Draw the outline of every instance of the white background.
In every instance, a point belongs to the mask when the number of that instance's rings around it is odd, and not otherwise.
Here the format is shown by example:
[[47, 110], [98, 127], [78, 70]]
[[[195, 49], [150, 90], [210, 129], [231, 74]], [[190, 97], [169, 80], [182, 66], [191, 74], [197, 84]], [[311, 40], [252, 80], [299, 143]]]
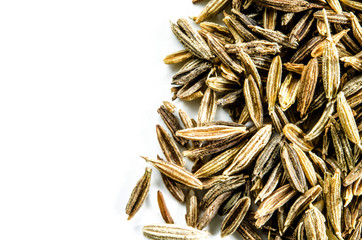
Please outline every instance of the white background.
[[[162, 191], [176, 223], [184, 225], [185, 207], [171, 197], [163, 185], [158, 172], [154, 168], [150, 193], [144, 205], [131, 221], [126, 221], [125, 206], [133, 187], [148, 165], [138, 155], [154, 157], [161, 152], [156, 138], [155, 124], [163, 124], [156, 111], [162, 101], [171, 99], [170, 81], [177, 68], [165, 65], [162, 61], [166, 54], [182, 49], [170, 30], [169, 20], [198, 15], [204, 4], [193, 5], [190, 0], [162, 0], [116, 1], [104, 0], [20, 1], [0, 1], [0, 202], [0, 240], [35, 239], [39, 240], [76, 239], [143, 239], [141, 229], [143, 225], [163, 222], [157, 207], [157, 189]], [[187, 111], [194, 117], [197, 110], [194, 105], [174, 101], [177, 106]], [[217, 219], [209, 229], [218, 240], [220, 223]], [[236, 239], [235, 235], [226, 239]]]

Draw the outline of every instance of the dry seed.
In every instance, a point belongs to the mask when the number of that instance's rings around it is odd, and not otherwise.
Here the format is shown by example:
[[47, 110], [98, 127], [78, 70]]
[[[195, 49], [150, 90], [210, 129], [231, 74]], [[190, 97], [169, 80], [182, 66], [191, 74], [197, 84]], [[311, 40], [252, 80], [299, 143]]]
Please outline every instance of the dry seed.
[[[343, 12], [339, 14], [334, 12], [333, 10], [326, 10], [326, 11], [328, 22], [332, 23], [343, 24], [350, 24], [351, 22], [351, 17], [350, 13], [346, 12]], [[324, 20], [323, 12], [324, 11], [321, 10], [314, 12], [313, 17], [319, 20]]]
[[204, 212], [201, 216], [196, 226], [197, 229], [201, 230], [214, 218], [222, 203], [230, 197], [232, 193], [232, 191], [228, 191], [221, 194], [216, 198]]
[[[322, 65], [322, 69], [323, 83], [326, 96], [327, 99], [330, 100], [335, 97], [339, 88], [340, 82], [340, 71], [339, 58], [338, 51], [331, 37], [329, 29], [329, 24], [326, 16], [324, 16], [325, 23], [327, 27], [327, 39], [325, 47], [323, 52]], [[323, 10], [324, 14], [325, 14], [325, 10]]]
[[187, 140], [177, 137], [176, 134], [177, 131], [182, 129], [178, 120], [172, 113], [167, 110], [167, 108], [162, 105], [161, 106], [158, 110], [157, 110], [163, 120], [173, 136], [174, 139], [183, 146], [184, 146], [187, 144]]
[[274, 169], [270, 175], [265, 185], [256, 198], [255, 203], [259, 201], [260, 200], [261, 202], [273, 192], [277, 186], [279, 182], [279, 180], [282, 174], [282, 168], [283, 170], [281, 163], [279, 163]]
[[280, 57], [279, 55], [275, 57], [274, 58], [269, 70], [266, 88], [266, 93], [268, 101], [268, 108], [269, 112], [273, 112], [274, 108], [277, 98], [281, 82], [282, 72], [282, 62]]
[[260, 218], [264, 216], [266, 216], [272, 213], [277, 209], [282, 206], [292, 198], [297, 192], [297, 191], [292, 188], [289, 184], [288, 184], [281, 187], [276, 190], [268, 197], [262, 202], [261, 203], [258, 209], [255, 214], [255, 218]]
[[143, 234], [147, 237], [151, 239], [158, 240], [194, 240], [205, 239], [208, 237], [209, 233], [205, 231], [201, 231], [194, 228], [190, 227], [179, 226], [174, 224], [158, 224], [156, 225], [148, 225], [143, 227]]
[[182, 190], [176, 183], [175, 181], [168, 177], [163, 174], [161, 174], [162, 180], [165, 186], [175, 199], [181, 202], [184, 202], [185, 198], [184, 192]]
[[250, 75], [249, 76], [246, 80], [245, 78], [244, 87], [244, 96], [246, 101], [246, 105], [249, 113], [249, 115], [257, 128], [260, 128], [263, 124], [263, 111], [261, 95], [258, 87], [256, 82], [253, 77]]
[[314, 96], [314, 92], [317, 85], [318, 75], [318, 63], [317, 58], [312, 58], [304, 69], [301, 77], [300, 84], [297, 96], [297, 100], [298, 106], [297, 110], [300, 112], [301, 116], [304, 116], [306, 114], [309, 107], [312, 101]]
[[196, 227], [197, 222], [198, 218], [198, 208], [197, 197], [195, 194], [194, 190], [190, 189], [188, 195], [187, 194], [186, 207], [186, 213], [185, 217], [187, 225], [191, 227]]
[[263, 178], [265, 174], [266, 174], [273, 168], [277, 165], [278, 155], [279, 157], [280, 151], [280, 143], [282, 139], [283, 136], [280, 134], [275, 134], [270, 140], [261, 153], [257, 159], [253, 170], [252, 179], [254, 181], [258, 178]]
[[254, 26], [250, 25], [247, 27], [251, 28], [251, 30], [261, 35], [270, 41], [275, 42], [289, 48], [295, 49], [298, 47], [298, 43], [296, 42], [291, 42], [289, 41], [289, 37], [282, 33], [283, 32], [267, 29], [265, 29], [258, 26]]
[[262, 85], [261, 78], [255, 65], [249, 55], [245, 53], [242, 49], [237, 49], [238, 56], [241, 60], [242, 63], [246, 70], [246, 73], [251, 75], [256, 82], [258, 86], [259, 90], [259, 92], [262, 91]]
[[314, 139], [320, 135], [324, 130], [325, 127], [328, 122], [329, 118], [333, 115], [335, 109], [334, 105], [334, 101], [330, 102], [328, 102], [321, 116], [317, 122], [314, 126], [308, 133], [304, 138], [305, 140], [310, 141]]
[[197, 123], [198, 127], [200, 127], [207, 123], [212, 122], [214, 119], [217, 105], [216, 104], [216, 95], [214, 91], [209, 88], [205, 91], [205, 92], [200, 105], [198, 113]]
[[154, 160], [147, 157], [141, 157], [143, 158], [148, 162], [152, 164], [155, 167], [161, 172], [167, 176], [178, 182], [179, 182], [187, 186], [198, 189], [202, 189], [202, 182], [195, 177], [191, 173], [187, 171], [183, 168], [175, 164], [159, 160]]
[[237, 202], [236, 203], [224, 219], [221, 226], [221, 237], [224, 237], [229, 235], [235, 232], [240, 224], [244, 218], [251, 204], [251, 199], [248, 197], [243, 197]]
[[232, 162], [235, 156], [245, 144], [246, 143], [243, 143], [238, 145], [223, 152], [210, 160], [194, 173], [195, 176], [199, 178], [203, 178], [208, 177], [222, 170]]
[[256, 157], [259, 152], [261, 152], [264, 147], [268, 142], [271, 136], [272, 130], [272, 129], [271, 125], [266, 125], [257, 132], [239, 152], [229, 167], [226, 168], [223, 173], [225, 175], [231, 175], [236, 173], [244, 169], [250, 165], [252, 160]]
[[152, 169], [151, 169], [147, 167], [143, 176], [138, 181], [132, 192], [126, 207], [126, 213], [128, 216], [128, 220], [129, 220], [135, 215], [142, 205], [146, 198], [149, 190], [151, 177]]
[[295, 125], [290, 123], [288, 124], [286, 124], [283, 129], [283, 132], [287, 139], [299, 147], [304, 151], [309, 151], [313, 149], [314, 147], [310, 141], [307, 141], [303, 138], [306, 136], [304, 132], [299, 128]]
[[307, 179], [311, 186], [315, 186], [317, 183], [317, 177], [316, 172], [313, 165], [311, 161], [308, 157], [304, 151], [303, 151], [297, 146], [293, 144], [292, 146], [296, 152], [299, 158], [300, 163], [304, 173]]
[[275, 30], [276, 25], [277, 23], [277, 11], [273, 9], [268, 8], [264, 8], [263, 17], [263, 25], [265, 29]]
[[228, 4], [229, 0], [213, 0], [209, 1], [199, 15], [199, 16], [194, 19], [197, 24], [198, 24], [205, 20], [221, 11], [224, 7]]
[[361, 148], [362, 148], [361, 143], [361, 139], [359, 135], [356, 123], [351, 109], [347, 102], [343, 92], [340, 92], [337, 97], [337, 110], [339, 118], [341, 122], [342, 128], [343, 128], [345, 133], [349, 140], [357, 145]]
[[307, 209], [309, 204], [311, 203], [318, 197], [322, 190], [322, 186], [317, 185], [313, 187], [312, 187], [301, 196], [297, 199], [295, 201], [292, 206], [291, 206], [285, 221], [284, 226], [283, 233], [284, 233], [298, 215], [302, 213], [305, 209]]
[[216, 198], [221, 194], [225, 192], [230, 191], [236, 189], [245, 184], [245, 177], [242, 173], [241, 175], [231, 177], [227, 177], [225, 178], [227, 179], [222, 182], [217, 184], [207, 191], [200, 203], [201, 207], [205, 208], [209, 207]]
[[325, 240], [330, 239], [327, 235], [326, 233], [325, 218], [321, 212], [315, 207], [312, 205], [310, 205], [310, 209], [305, 213], [304, 218], [304, 222], [306, 233], [307, 239], [310, 240]]
[[183, 62], [192, 58], [193, 55], [187, 50], [181, 50], [174, 53], [167, 55], [163, 60], [165, 64], [175, 64]]
[[353, 34], [355, 38], [359, 43], [361, 46], [362, 44], [362, 28], [359, 22], [359, 21], [356, 16], [352, 13], [349, 14], [351, 14], [352, 30]]
[[161, 148], [167, 160], [168, 161], [176, 164], [180, 166], [184, 166], [185, 162], [176, 144], [169, 134], [159, 125], [156, 125], [156, 127], [157, 137]]
[[213, 126], [198, 127], [194, 128], [190, 128], [181, 130], [176, 133], [177, 136], [191, 140], [204, 141], [209, 141], [218, 140], [231, 137], [236, 135], [245, 133], [247, 132], [246, 127], [234, 127], [222, 125], [211, 125]]
[[341, 14], [342, 12], [342, 8], [340, 4], [339, 0], [326, 0], [328, 4], [337, 14]]
[[318, 5], [310, 3], [306, 1], [302, 0], [277, 0], [279, 1], [273, 0], [260, 0], [255, 2], [256, 3], [261, 5], [262, 6], [285, 12], [301, 12], [312, 8], [319, 7]]
[[278, 97], [280, 106], [283, 111], [285, 111], [294, 103], [296, 99], [297, 93], [299, 91], [300, 81], [296, 78], [294, 77], [292, 73], [289, 73], [286, 77], [280, 88]]
[[285, 143], [281, 150], [281, 158], [284, 170], [284, 171], [289, 182], [292, 186], [294, 188], [300, 192], [303, 193], [307, 190], [307, 185], [305, 176], [298, 156], [295, 150], [287, 143]]
[[165, 201], [161, 192], [162, 191], [158, 191], [157, 194], [157, 198], [160, 211], [162, 216], [166, 223], [173, 224], [174, 222], [172, 218], [166, 205]]
[[244, 240], [261, 240], [261, 238], [258, 234], [254, 228], [251, 224], [244, 220], [244, 222], [243, 220], [237, 229], [237, 232], [241, 235]]

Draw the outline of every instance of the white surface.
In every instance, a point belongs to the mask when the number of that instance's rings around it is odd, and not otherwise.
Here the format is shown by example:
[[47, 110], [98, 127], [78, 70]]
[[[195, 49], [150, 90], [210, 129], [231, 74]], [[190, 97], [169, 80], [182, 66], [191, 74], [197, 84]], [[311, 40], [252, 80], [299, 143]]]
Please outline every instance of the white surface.
[[[163, 124], [156, 111], [163, 100], [171, 100], [170, 79], [177, 69], [163, 64], [162, 59], [167, 54], [182, 48], [173, 35], [169, 27], [169, 20], [196, 15], [201, 11], [202, 5], [193, 5], [190, 0], [91, 1], [93, 0], [31, 1], [1, 1], [0, 6], [0, 164], [0, 239], [8, 240], [29, 239], [45, 240], [100, 239], [143, 239], [141, 225], [163, 222], [157, 207], [156, 192], [161, 189], [176, 223], [184, 225], [185, 208], [170, 196], [161, 182], [159, 173], [154, 169], [150, 193], [144, 205], [131, 221], [127, 221], [124, 209], [132, 189], [147, 165], [138, 155], [154, 157], [161, 152], [155, 135], [155, 124]], [[195, 116], [195, 108], [176, 101], [177, 105]], [[219, 221], [211, 231], [218, 238]]]

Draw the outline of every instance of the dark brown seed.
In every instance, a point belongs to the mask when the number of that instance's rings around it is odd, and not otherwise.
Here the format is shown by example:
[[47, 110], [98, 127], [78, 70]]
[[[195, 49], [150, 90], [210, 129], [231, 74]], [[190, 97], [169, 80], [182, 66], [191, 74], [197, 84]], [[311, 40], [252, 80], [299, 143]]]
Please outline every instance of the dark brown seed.
[[126, 207], [126, 213], [128, 216], [128, 220], [130, 220], [138, 211], [142, 205], [146, 198], [149, 190], [151, 178], [152, 169], [150, 168], [146, 168], [145, 171], [144, 175], [138, 181], [135, 187], [132, 192], [129, 200]]

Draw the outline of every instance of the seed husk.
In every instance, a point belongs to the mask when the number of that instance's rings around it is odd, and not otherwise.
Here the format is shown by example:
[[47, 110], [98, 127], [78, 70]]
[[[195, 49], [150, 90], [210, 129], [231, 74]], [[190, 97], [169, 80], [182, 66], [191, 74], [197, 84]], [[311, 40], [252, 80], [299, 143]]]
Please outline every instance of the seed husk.
[[248, 197], [244, 197], [237, 201], [236, 203], [224, 219], [221, 226], [221, 237], [224, 237], [229, 235], [235, 232], [240, 224], [243, 220], [246, 214], [250, 207], [251, 203], [251, 199]]
[[141, 157], [143, 158], [148, 162], [152, 164], [155, 167], [161, 172], [174, 180], [192, 188], [201, 189], [202, 189], [202, 182], [198, 179], [191, 173], [187, 171], [183, 168], [175, 164], [159, 160], [154, 160], [150, 158], [146, 157]]
[[148, 225], [143, 227], [143, 234], [147, 237], [151, 239], [158, 240], [186, 240], [184, 239], [190, 240], [194, 240], [205, 239], [208, 237], [209, 233], [205, 231], [201, 231], [194, 228], [190, 227], [181, 226], [173, 224], [157, 224], [153, 225]]
[[138, 211], [142, 205], [146, 198], [149, 190], [151, 177], [152, 169], [150, 168], [146, 168], [144, 174], [138, 181], [132, 192], [126, 207], [126, 213], [128, 216], [128, 220], [130, 220]]

